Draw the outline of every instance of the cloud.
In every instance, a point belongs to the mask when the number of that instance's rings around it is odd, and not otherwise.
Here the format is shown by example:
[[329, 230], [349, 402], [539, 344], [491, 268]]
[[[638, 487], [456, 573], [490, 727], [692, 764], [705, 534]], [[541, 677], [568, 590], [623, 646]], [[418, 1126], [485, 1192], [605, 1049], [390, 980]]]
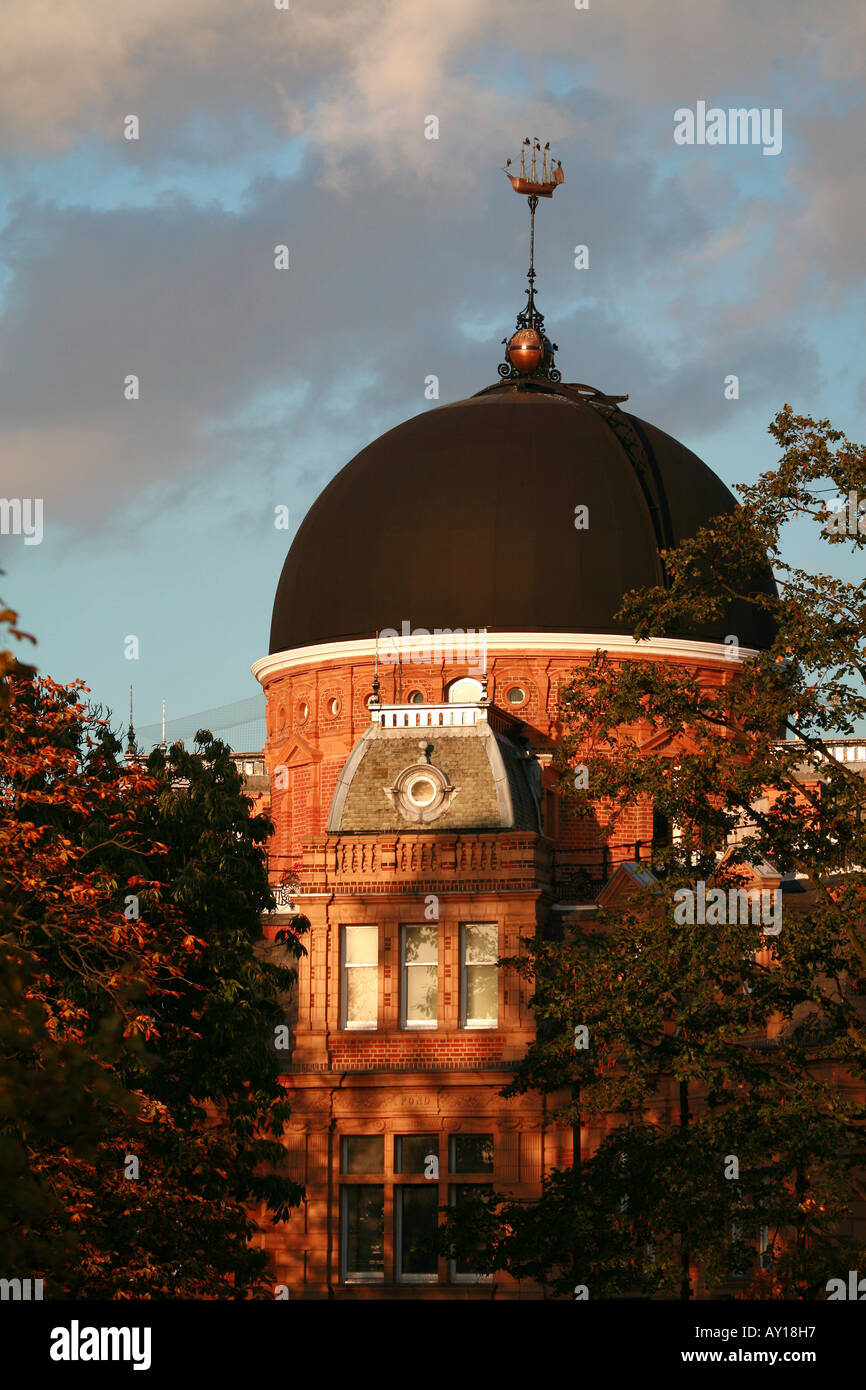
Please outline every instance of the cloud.
[[[425, 189], [408, 189], [401, 198], [356, 198], [347, 217], [343, 195], [328, 185], [311, 192], [306, 169], [298, 180], [261, 180], [240, 214], [178, 198], [149, 207], [96, 211], [24, 199], [14, 207], [5, 238], [13, 289], [0, 328], [0, 350], [6, 365], [0, 385], [0, 469], [12, 494], [43, 495], [53, 514], [92, 526], [160, 486], [203, 488], [246, 453], [267, 469], [291, 468], [293, 440], [309, 431], [310, 421], [338, 418], [350, 381], [363, 381], [354, 411], [369, 418], [385, 417], [414, 401], [424, 410], [423, 383], [429, 373], [440, 377], [441, 400], [457, 398], [494, 380], [503, 337], [522, 303], [526, 244], [525, 207], [497, 184], [466, 201], [457, 189], [438, 199], [432, 218]], [[557, 338], [566, 375], [592, 381], [607, 361], [620, 388], [625, 362], [643, 356], [642, 378], [661, 380], [658, 338], [665, 325], [655, 286], [677, 256], [698, 255], [709, 229], [686, 184], [669, 177], [661, 199], [653, 199], [653, 169], [639, 162], [587, 164], [589, 190], [539, 218], [540, 303]], [[500, 326], [485, 345], [459, 331], [466, 310]], [[656, 307], [657, 326], [637, 332], [629, 319], [639, 294]], [[591, 275], [573, 269], [573, 237], [577, 233], [594, 247]], [[711, 330], [689, 322], [690, 358]], [[274, 269], [274, 247], [290, 246], [290, 269]], [[123, 383], [133, 373], [140, 381], [140, 399], [126, 400]], [[322, 481], [346, 460], [322, 458]], [[587, 294], [605, 303], [604, 312], [588, 312]]]
[[[526, 213], [496, 170], [528, 129], [550, 137], [566, 164], [566, 185], [538, 215], [539, 296], [565, 377], [632, 394], [650, 418], [660, 410], [667, 429], [708, 427], [725, 419], [719, 379], [738, 371], [757, 407], [821, 373], [806, 319], [811, 304], [833, 300], [862, 279], [860, 120], [850, 84], [864, 57], [851, 40], [864, 28], [859, 4], [828, 0], [818, 14], [802, 0], [740, 10], [721, 0], [599, 6], [580, 12], [543, 0], [528, 11], [515, 0], [443, 0], [438, 4], [294, 0], [288, 12], [256, 0], [163, 0], [59, 9], [37, 0], [15, 12], [0, 60], [0, 113], [8, 150], [39, 150], [47, 160], [96, 131], [105, 181], [130, 164], [164, 191], [177, 158], [213, 171], [214, 203], [163, 193], [149, 205], [92, 207], [100, 191], [98, 161], [90, 163], [79, 201], [57, 206], [30, 193], [13, 202], [4, 236], [8, 304], [0, 325], [0, 464], [7, 492], [44, 496], [52, 515], [92, 529], [130, 505], [182, 506], [244, 468], [296, 479], [305, 494], [346, 461], [329, 453], [328, 437], [342, 415], [359, 447], [382, 425], [425, 407], [423, 379], [438, 374], [442, 400], [455, 399], [494, 380], [501, 343], [523, 301]], [[787, 125], [782, 159], [754, 161], [757, 151], [677, 151], [670, 137], [673, 108], [702, 96], [772, 105], [804, 73], [847, 94], [841, 106], [824, 86]], [[295, 177], [250, 178], [245, 199], [219, 206], [220, 160], [242, 167], [270, 128], [295, 135], [307, 154]], [[142, 140], [123, 142], [119, 125], [130, 110], [142, 117]], [[574, 270], [573, 247], [590, 245], [591, 271]], [[290, 245], [291, 270], [273, 269], [274, 246]], [[495, 326], [487, 344], [462, 329], [473, 321]], [[124, 400], [124, 377], [140, 377], [141, 400]], [[440, 117], [440, 140], [424, 140], [426, 115]], [[755, 189], [775, 164], [774, 184]]]
[[[767, 0], [760, 6], [732, 5], [729, 0], [670, 0], [662, 7], [653, 0], [594, 6], [581, 13], [558, 0], [537, 0], [529, 13], [523, 0], [440, 0], [432, 7], [409, 0], [291, 0], [291, 9], [279, 11], [263, 0], [119, 0], [89, 0], [86, 5], [59, 7], [50, 0], [32, 0], [7, 15], [0, 64], [0, 127], [5, 143], [52, 150], [71, 145], [82, 133], [96, 131], [119, 140], [121, 115], [135, 110], [165, 133], [196, 111], [260, 110], [295, 133], [309, 125], [328, 165], [374, 145], [385, 164], [394, 160], [406, 134], [415, 139], [419, 115], [441, 106], [465, 137], [473, 134], [478, 105], [497, 88], [485, 79], [499, 54], [517, 53], [517, 69], [530, 73], [536, 101], [552, 63], [579, 71], [591, 66], [609, 87], [644, 103], [677, 105], [700, 96], [724, 100], [726, 91], [754, 84], [753, 101], [766, 106], [785, 77], [799, 68], [817, 68], [822, 81], [857, 78], [866, 67], [866, 17], [858, 0]], [[514, 92], [494, 95], [496, 117], [515, 113]]]

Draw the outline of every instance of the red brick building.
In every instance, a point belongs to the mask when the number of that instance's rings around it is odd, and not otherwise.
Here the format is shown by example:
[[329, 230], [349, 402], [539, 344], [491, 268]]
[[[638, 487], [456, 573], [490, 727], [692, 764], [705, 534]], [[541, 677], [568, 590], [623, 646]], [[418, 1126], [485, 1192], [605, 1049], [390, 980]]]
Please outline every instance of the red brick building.
[[[535, 1030], [523, 984], [495, 962], [565, 913], [586, 911], [621, 863], [650, 858], [654, 810], [648, 805], [613, 845], [570, 818], [550, 788], [559, 688], [600, 646], [614, 657], [686, 664], [708, 684], [727, 681], [736, 665], [732, 634], [742, 655], [767, 640], [754, 611], [730, 612], [726, 631], [699, 631], [638, 645], [614, 617], [626, 590], [663, 581], [658, 553], [735, 503], [722, 482], [685, 447], [592, 389], [516, 372], [468, 400], [432, 409], [373, 442], [332, 480], [303, 522], [285, 563], [274, 606], [270, 652], [253, 667], [267, 697], [266, 761], [273, 821], [272, 882], [291, 884], [292, 902], [312, 923], [291, 1015], [284, 1079], [293, 1103], [288, 1144], [295, 1177], [306, 1184], [307, 1201], [284, 1228], [262, 1237], [292, 1297], [539, 1297], [539, 1290], [418, 1252], [442, 1205], [459, 1202], [468, 1187], [486, 1183], [532, 1199], [547, 1168], [571, 1163], [571, 1132], [545, 1126], [545, 1100], [533, 1095], [506, 1101], [498, 1095]], [[264, 930], [272, 939], [284, 917], [278, 910]]]

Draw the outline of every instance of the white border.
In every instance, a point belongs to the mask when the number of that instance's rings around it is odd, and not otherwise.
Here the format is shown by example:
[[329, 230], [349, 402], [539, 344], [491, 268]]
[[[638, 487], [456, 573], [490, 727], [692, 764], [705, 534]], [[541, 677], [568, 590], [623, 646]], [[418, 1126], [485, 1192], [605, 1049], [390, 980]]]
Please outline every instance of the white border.
[[[567, 653], [590, 653], [603, 650], [615, 655], [651, 656], [661, 658], [683, 657], [694, 660], [727, 661], [736, 666], [742, 658], [757, 655], [757, 649], [740, 646], [738, 657], [731, 657], [732, 647], [724, 643], [668, 638], [648, 639], [638, 642], [631, 635], [587, 633], [506, 632], [487, 634], [487, 654], [518, 652], [523, 655]], [[271, 677], [281, 672], [305, 666], [320, 666], [333, 661], [374, 660], [377, 645], [374, 637], [318, 644], [286, 650], [260, 658], [251, 665], [251, 672], [262, 685]], [[389, 638], [389, 651], [410, 654], [417, 651], [430, 652], [431, 635], [411, 635]], [[459, 667], [461, 662], [455, 661], [447, 664]]]

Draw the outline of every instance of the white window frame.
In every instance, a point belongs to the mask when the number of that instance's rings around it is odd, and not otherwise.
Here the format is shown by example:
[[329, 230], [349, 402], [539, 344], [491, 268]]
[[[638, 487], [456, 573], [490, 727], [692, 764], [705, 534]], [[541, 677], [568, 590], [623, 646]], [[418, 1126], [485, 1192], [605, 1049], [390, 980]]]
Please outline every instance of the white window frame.
[[[350, 923], [342, 925], [340, 943], [340, 1026], [343, 1031], [375, 1031], [378, 1027], [379, 999], [378, 977], [379, 973], [379, 951], [377, 946], [377, 958], [374, 963], [361, 965], [347, 962], [348, 932], [360, 928], [371, 929], [374, 923]], [[376, 973], [376, 1018], [371, 1022], [358, 1023], [348, 1021], [348, 971], [353, 969], [373, 969]], [[378, 925], [376, 929], [378, 935]]]
[[[498, 923], [490, 922], [465, 922], [460, 924], [460, 1027], [466, 1030], [495, 1031], [499, 1026], [499, 973], [497, 963], [499, 956], [499, 936]], [[475, 966], [493, 964], [496, 969], [497, 993], [497, 1007], [496, 1016], [493, 1021], [470, 1019], [467, 1014], [468, 992], [468, 970], [474, 967], [467, 964], [466, 955], [466, 947], [467, 929], [476, 926], [491, 926], [497, 929], [497, 953], [492, 962], [474, 962]]]
[[[382, 1188], [383, 1212], [383, 1220], [386, 1216], [386, 1205], [387, 1199], [384, 1178], [381, 1183], [369, 1184], [341, 1182], [340, 1213], [340, 1276], [342, 1284], [379, 1284], [385, 1282], [385, 1270], [368, 1272], [348, 1271], [348, 1193], [351, 1188], [363, 1188], [373, 1186]], [[386, 1247], [383, 1243], [383, 1267], [386, 1257]]]
[[[434, 925], [429, 922], [423, 923], [405, 923], [400, 926], [400, 1024], [402, 1029], [410, 1031], [434, 1031], [438, 1026], [440, 991], [439, 962], [439, 934], [437, 930], [437, 956], [436, 965], [437, 997], [436, 1017], [432, 1020], [407, 1020], [408, 988], [408, 970], [422, 966], [422, 963], [406, 963], [406, 950], [407, 930]], [[431, 963], [425, 961], [423, 969]]]

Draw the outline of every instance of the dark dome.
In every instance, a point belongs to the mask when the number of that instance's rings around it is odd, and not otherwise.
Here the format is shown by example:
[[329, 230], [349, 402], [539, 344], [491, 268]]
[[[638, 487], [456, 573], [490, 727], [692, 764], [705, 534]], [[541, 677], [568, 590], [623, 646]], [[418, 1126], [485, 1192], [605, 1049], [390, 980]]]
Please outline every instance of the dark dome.
[[[323, 642], [375, 635], [376, 629], [439, 628], [505, 631], [627, 634], [630, 629], [613, 618], [627, 590], [661, 583], [658, 549], [688, 538], [713, 516], [733, 510], [736, 501], [724, 484], [697, 456], [666, 433], [630, 415], [590, 388], [508, 383], [413, 417], [364, 448], [326, 487], [305, 517], [286, 558], [276, 595], [270, 637], [270, 653]], [[679, 637], [721, 641], [734, 632], [743, 646], [766, 647], [773, 636], [768, 617], [745, 604], [732, 607], [724, 624], [671, 634]], [[589, 507], [589, 529], [575, 529], [575, 507]], [[756, 590], [775, 593], [770, 572], [755, 579]]]

